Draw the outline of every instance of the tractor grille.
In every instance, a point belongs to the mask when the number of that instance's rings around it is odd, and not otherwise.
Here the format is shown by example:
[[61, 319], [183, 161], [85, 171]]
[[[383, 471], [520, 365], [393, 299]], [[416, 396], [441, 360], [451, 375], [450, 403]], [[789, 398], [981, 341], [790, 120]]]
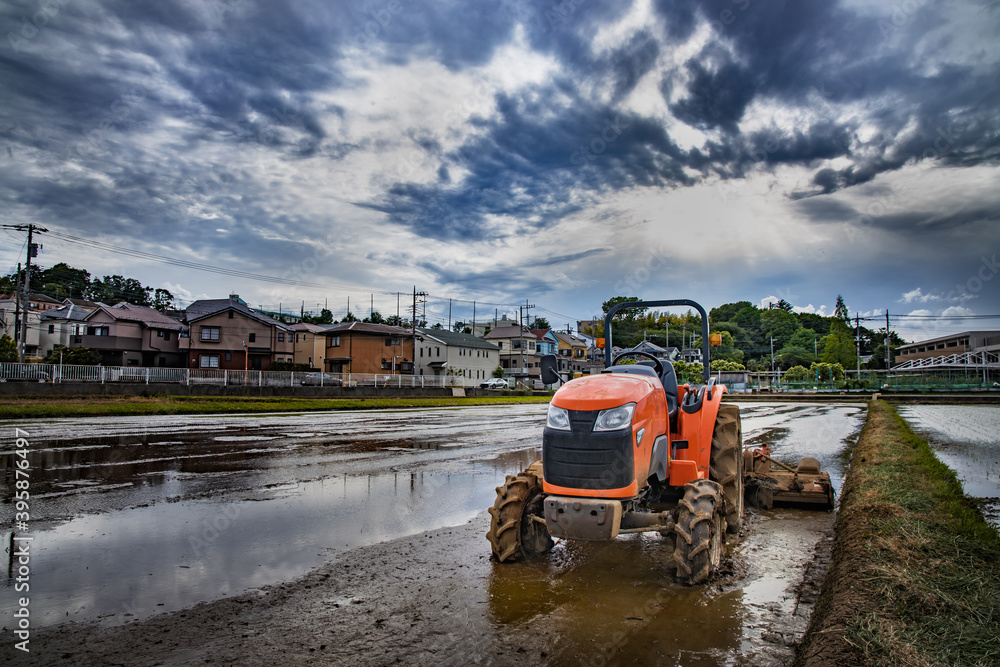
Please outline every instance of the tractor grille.
[[568, 488], [596, 490], [623, 488], [631, 484], [634, 478], [633, 450], [631, 428], [613, 432], [593, 432], [593, 425], [599, 411], [569, 411], [571, 428], [569, 432], [545, 428], [543, 432], [543, 467], [545, 480], [549, 483]]

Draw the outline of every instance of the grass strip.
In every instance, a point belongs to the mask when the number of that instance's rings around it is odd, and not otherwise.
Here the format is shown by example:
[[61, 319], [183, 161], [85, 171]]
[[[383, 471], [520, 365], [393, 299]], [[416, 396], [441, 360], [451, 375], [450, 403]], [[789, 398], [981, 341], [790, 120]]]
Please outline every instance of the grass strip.
[[872, 401], [866, 424], [854, 449], [836, 524], [833, 564], [796, 663], [800, 665], [1000, 665], [1000, 534], [983, 520], [974, 503], [964, 495], [956, 474], [937, 459], [926, 440], [916, 435], [892, 407], [883, 401]]
[[76, 417], [235, 413], [289, 412], [343, 410], [446, 407], [548, 403], [550, 396], [447, 397], [298, 398], [290, 397], [230, 397], [174, 395], [154, 395], [149, 397], [138, 396], [43, 398], [30, 397], [8, 400], [0, 406], [0, 420], [16, 420]]

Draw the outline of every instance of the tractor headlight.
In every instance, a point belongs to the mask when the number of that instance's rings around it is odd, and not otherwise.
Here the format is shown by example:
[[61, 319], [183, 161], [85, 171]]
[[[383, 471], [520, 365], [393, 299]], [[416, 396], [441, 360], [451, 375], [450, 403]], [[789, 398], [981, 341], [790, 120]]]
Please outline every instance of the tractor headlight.
[[635, 407], [635, 403], [629, 403], [622, 406], [610, 409], [602, 410], [598, 415], [593, 430], [596, 431], [609, 431], [622, 429], [631, 424]]
[[558, 430], [571, 430], [569, 415], [568, 411], [562, 408], [557, 407], [550, 404], [548, 408], [547, 421], [547, 427]]

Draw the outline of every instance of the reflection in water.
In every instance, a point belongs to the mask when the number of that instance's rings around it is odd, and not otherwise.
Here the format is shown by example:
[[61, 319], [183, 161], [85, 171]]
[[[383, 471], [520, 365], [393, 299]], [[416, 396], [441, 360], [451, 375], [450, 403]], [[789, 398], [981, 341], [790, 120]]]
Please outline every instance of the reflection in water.
[[[223, 502], [211, 500], [164, 503], [129, 510], [76, 518], [56, 528], [34, 533], [32, 562], [32, 618], [35, 625], [48, 625], [67, 620], [106, 618], [109, 623], [123, 622], [295, 578], [330, 559], [331, 553], [466, 522], [493, 502], [493, 474], [397, 473], [391, 474], [341, 477], [274, 488], [270, 499], [262, 501]], [[12, 586], [5, 586], [1, 614], [12, 611], [15, 600]]]
[[671, 542], [653, 534], [628, 535], [609, 543], [561, 542], [548, 556], [521, 563], [493, 564], [488, 583], [488, 618], [494, 625], [515, 631], [530, 625], [532, 634], [552, 636], [553, 640], [548, 659], [554, 664], [652, 664], [717, 665], [722, 657], [738, 650], [743, 617], [740, 591], [709, 592], [703, 587], [685, 587], [672, 583], [672, 571], [666, 566], [672, 550]]
[[985, 406], [915, 405], [899, 407], [899, 413], [932, 444], [939, 459], [957, 473], [966, 494], [984, 500], [983, 510], [987, 520], [1000, 529], [1000, 407]]

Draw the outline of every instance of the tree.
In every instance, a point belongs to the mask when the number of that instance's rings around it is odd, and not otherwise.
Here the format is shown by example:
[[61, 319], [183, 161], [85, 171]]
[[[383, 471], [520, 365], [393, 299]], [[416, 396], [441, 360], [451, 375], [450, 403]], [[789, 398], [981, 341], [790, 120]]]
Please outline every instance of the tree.
[[850, 318], [849, 312], [842, 296], [838, 294], [835, 307], [834, 317], [843, 321], [846, 323], [849, 322]]
[[[640, 301], [639, 297], [631, 296], [617, 296], [602, 303], [602, 310], [605, 315], [615, 306], [619, 304], [624, 303]], [[626, 309], [618, 313], [616, 317], [624, 321], [635, 321], [637, 317], [646, 312], [646, 308], [638, 309]]]
[[743, 370], [742, 362], [744, 358], [744, 353], [735, 347], [733, 335], [730, 332], [722, 330], [717, 330], [713, 332], [721, 335], [721, 345], [713, 348], [711, 352], [712, 360], [712, 369], [715, 370], [715, 361], [725, 361], [735, 363], [741, 367], [737, 370]]
[[361, 321], [368, 323], [377, 324], [384, 324], [384, 320], [382, 316], [379, 311], [372, 311], [370, 315]]
[[545, 317], [535, 317], [533, 324], [533, 328], [539, 330], [552, 328], [549, 322]]
[[713, 359], [711, 362], [711, 371], [714, 372], [741, 371], [745, 370], [743, 364], [722, 359]]
[[845, 374], [845, 369], [841, 364], [819, 363], [812, 363], [809, 370], [812, 376], [817, 378], [818, 381], [823, 382], [838, 381], [843, 379]]
[[781, 349], [776, 355], [776, 360], [782, 369], [789, 369], [793, 367], [807, 365], [815, 362], [816, 358], [812, 351], [799, 347], [788, 346]]
[[16, 343], [8, 334], [3, 334], [0, 338], [0, 362], [9, 363], [17, 362], [19, 358]]
[[753, 304], [748, 301], [740, 301], [734, 303], [724, 304], [716, 308], [711, 309], [709, 313], [710, 320], [714, 326], [724, 322], [732, 322], [738, 312], [744, 308], [753, 308]]
[[761, 312], [760, 317], [760, 325], [765, 341], [771, 337], [783, 344], [787, 344], [798, 330], [800, 326], [798, 320], [790, 313], [784, 310], [775, 308]]
[[797, 365], [790, 368], [785, 372], [784, 377], [785, 380], [791, 382], [804, 382], [814, 377], [805, 366]]
[[159, 311], [163, 311], [173, 307], [174, 297], [171, 292], [163, 288], [155, 288], [152, 304], [153, 308]]
[[342, 322], [355, 322], [359, 321], [357, 317], [352, 313], [349, 310], [342, 320]]
[[789, 302], [782, 298], [776, 305], [775, 303], [775, 308], [779, 309], [785, 312], [792, 313], [794, 307]]
[[852, 332], [844, 321], [835, 319], [831, 325], [831, 333], [822, 339], [823, 351], [821, 359], [824, 363], [838, 364], [846, 368], [855, 368], [857, 364], [856, 346]]
[[504, 368], [498, 365], [494, 370], [492, 374], [493, 378], [503, 378], [505, 374]]
[[445, 327], [439, 322], [437, 322], [430, 328], [436, 330], [441, 330]]
[[57, 344], [42, 362], [48, 364], [59, 364], [61, 355], [61, 363], [68, 365], [98, 365], [101, 361], [100, 353], [96, 350], [84, 347], [76, 347], [72, 348]]
[[85, 298], [91, 282], [89, 272], [85, 270], [71, 267], [65, 263], [59, 263], [42, 271], [41, 291], [45, 294], [61, 300], [67, 297], [76, 298]]
[[126, 301], [133, 304], [143, 306], [150, 306], [152, 302], [150, 296], [153, 289], [142, 285], [138, 280], [117, 275], [106, 276], [102, 279], [92, 281], [88, 293], [90, 299], [103, 302], [112, 305], [119, 302]]

